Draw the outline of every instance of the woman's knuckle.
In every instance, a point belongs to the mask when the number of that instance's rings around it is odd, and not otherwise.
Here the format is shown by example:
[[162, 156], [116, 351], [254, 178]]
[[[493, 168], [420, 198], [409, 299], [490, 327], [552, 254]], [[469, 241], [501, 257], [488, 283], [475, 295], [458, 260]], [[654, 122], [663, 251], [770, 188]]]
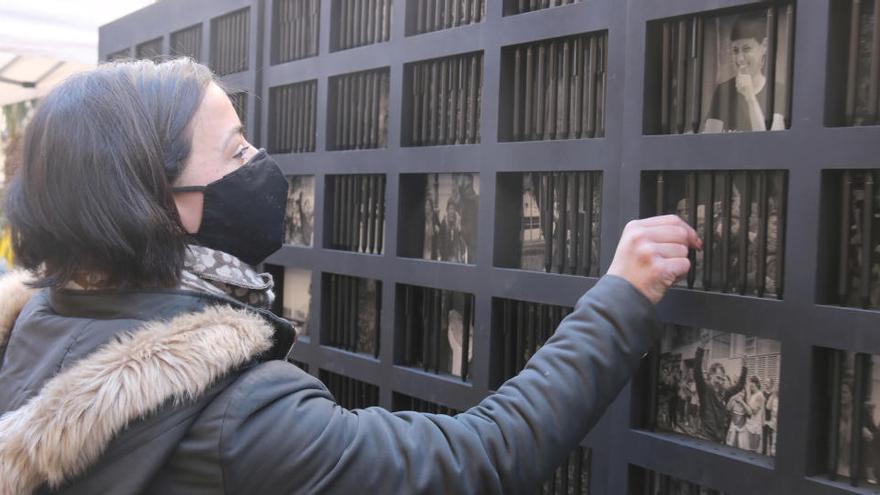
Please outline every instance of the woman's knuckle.
[[643, 263], [650, 262], [654, 257], [654, 250], [651, 244], [643, 243], [636, 246], [635, 250], [636, 258]]

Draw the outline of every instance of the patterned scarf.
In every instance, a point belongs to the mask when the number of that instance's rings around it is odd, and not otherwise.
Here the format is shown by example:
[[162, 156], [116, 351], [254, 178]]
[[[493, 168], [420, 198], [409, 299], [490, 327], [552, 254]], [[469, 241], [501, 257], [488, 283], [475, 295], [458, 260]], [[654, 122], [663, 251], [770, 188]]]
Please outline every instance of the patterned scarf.
[[[226, 253], [206, 247], [190, 244], [187, 250], [184, 261], [184, 268], [178, 288], [216, 295], [232, 297], [240, 302], [262, 309], [270, 309], [275, 297], [273, 290], [274, 282], [270, 273], [257, 273], [254, 268], [235, 257]], [[106, 288], [97, 274], [87, 273], [75, 281], [68, 282], [65, 288], [75, 290], [87, 290]]]
[[267, 310], [273, 303], [275, 296], [273, 291], [274, 283], [272, 276], [267, 273], [259, 273], [252, 267], [232, 255], [206, 247], [190, 244], [187, 251], [179, 288], [218, 295], [226, 295], [246, 304]]

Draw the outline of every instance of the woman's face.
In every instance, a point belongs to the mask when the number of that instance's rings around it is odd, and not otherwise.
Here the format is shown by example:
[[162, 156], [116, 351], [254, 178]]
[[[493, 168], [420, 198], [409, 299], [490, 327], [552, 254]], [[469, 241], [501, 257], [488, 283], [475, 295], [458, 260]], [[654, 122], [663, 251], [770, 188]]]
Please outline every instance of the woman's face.
[[[257, 152], [244, 136], [244, 129], [228, 96], [217, 84], [211, 83], [189, 126], [192, 137], [191, 151], [189, 157], [176, 181], [172, 184], [174, 187], [203, 186], [215, 181], [236, 170], [248, 161]], [[201, 223], [203, 207], [203, 192], [175, 193], [175, 201], [184, 227], [188, 233], [197, 233]]]
[[766, 41], [760, 42], [754, 38], [746, 38], [731, 41], [732, 60], [736, 69], [739, 74], [755, 75], [761, 73], [763, 69], [764, 57], [766, 50]]

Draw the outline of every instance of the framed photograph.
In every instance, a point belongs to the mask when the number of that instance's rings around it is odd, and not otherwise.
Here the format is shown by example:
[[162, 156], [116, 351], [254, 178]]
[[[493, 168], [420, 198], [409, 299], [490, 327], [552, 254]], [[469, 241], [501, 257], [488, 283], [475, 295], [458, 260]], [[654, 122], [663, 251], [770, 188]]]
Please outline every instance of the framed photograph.
[[672, 432], [769, 456], [775, 456], [779, 406], [778, 400], [781, 354], [779, 341], [708, 329], [667, 325], [662, 335], [657, 363], [655, 424], [658, 431]]
[[781, 298], [783, 291], [784, 241], [787, 195], [787, 176], [785, 171], [773, 170], [660, 172], [650, 176], [645, 186], [645, 202], [657, 206], [645, 209], [646, 215], [676, 214], [693, 226], [705, 243], [703, 249], [691, 251], [692, 268], [687, 278], [677, 284], [682, 287]]
[[477, 217], [480, 187], [478, 173], [455, 173], [453, 174], [428, 174], [424, 194], [424, 241], [422, 249], [422, 258], [432, 260], [471, 264], [476, 263], [477, 230]]
[[502, 48], [501, 107], [499, 137], [502, 141], [552, 140], [603, 137], [605, 132], [605, 98], [607, 91], [607, 32], [598, 32], [544, 40]]
[[287, 319], [292, 321], [299, 335], [308, 335], [308, 329], [311, 298], [311, 271], [297, 268], [287, 267], [284, 270], [283, 289], [282, 316]]
[[788, 106], [789, 76], [793, 53], [789, 46], [790, 34], [793, 24], [793, 6], [787, 6], [758, 9], [703, 19], [702, 109], [704, 109], [702, 131], [707, 133], [776, 130], [785, 130], [789, 112]]
[[328, 273], [324, 277], [324, 319], [325, 331], [322, 343], [354, 352], [368, 354], [378, 357], [381, 304], [381, 282], [375, 280]]
[[381, 174], [328, 175], [326, 182], [327, 197], [325, 215], [331, 221], [325, 239], [329, 248], [358, 252], [366, 254], [382, 254], [384, 247], [385, 213], [385, 198], [386, 176]]
[[828, 468], [833, 478], [844, 478], [854, 485], [876, 487], [880, 482], [880, 406], [880, 356], [844, 351], [831, 351], [829, 382], [831, 404], [829, 419]]
[[513, 377], [521, 371], [527, 362], [553, 334], [563, 319], [572, 312], [574, 308], [510, 299], [495, 298], [493, 304], [494, 348], [498, 350], [492, 356], [493, 369], [491, 386], [496, 389], [505, 381]]
[[289, 176], [287, 179], [289, 184], [288, 195], [284, 224], [285, 244], [310, 247], [313, 243], [314, 227], [315, 182], [313, 176]]
[[579, 446], [573, 449], [568, 456], [556, 470], [551, 478], [543, 484], [541, 494], [576, 495], [586, 495], [590, 494], [591, 464], [592, 450]]
[[761, 131], [788, 129], [791, 123], [791, 82], [793, 71], [794, 29], [795, 8], [792, 2], [767, 2], [761, 6], [736, 11], [712, 12], [649, 23], [650, 51], [647, 62], [645, 133], [680, 134]]
[[402, 301], [402, 318], [398, 321], [401, 326], [403, 355], [403, 365], [420, 367], [427, 371], [439, 374], [452, 374], [467, 381], [473, 352], [474, 314], [473, 295], [464, 293], [430, 288], [402, 285], [399, 296]]
[[840, 176], [840, 202], [835, 202], [832, 214], [839, 219], [839, 223], [835, 223], [835, 229], [840, 237], [840, 253], [834, 260], [837, 270], [836, 290], [838, 303], [846, 306], [876, 309], [880, 307], [880, 234], [880, 188], [874, 184], [880, 179], [876, 170], [845, 170]]
[[522, 220], [520, 236], [521, 245], [520, 268], [555, 273], [565, 273], [589, 276], [598, 275], [599, 242], [601, 209], [601, 172], [553, 172], [522, 174]]
[[876, 95], [872, 100], [872, 92], [875, 96], [877, 91], [876, 85], [880, 85], [880, 81], [872, 79], [872, 67], [878, 56], [874, 51], [876, 46], [874, 41], [877, 12], [875, 2], [867, 1], [857, 2], [851, 1], [851, 8], [856, 10], [850, 15], [850, 37], [855, 39], [855, 43], [850, 42], [848, 57], [847, 77], [854, 77], [854, 81], [848, 82], [846, 100], [849, 125], [877, 125], [878, 112]]
[[648, 485], [643, 492], [649, 495], [723, 495], [723, 492], [705, 487], [701, 485], [684, 480], [668, 475], [648, 470], [642, 470], [644, 474], [644, 482]]

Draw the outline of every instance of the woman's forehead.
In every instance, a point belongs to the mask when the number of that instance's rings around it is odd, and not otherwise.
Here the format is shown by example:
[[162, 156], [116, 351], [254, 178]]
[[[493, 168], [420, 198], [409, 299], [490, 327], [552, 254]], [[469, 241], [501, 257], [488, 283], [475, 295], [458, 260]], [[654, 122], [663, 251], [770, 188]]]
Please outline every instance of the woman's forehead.
[[216, 84], [212, 82], [208, 87], [197, 111], [193, 118], [194, 134], [200, 134], [205, 138], [225, 136], [230, 129], [239, 125], [239, 120], [234, 108], [225, 91]]
[[741, 39], [736, 39], [731, 42], [732, 46], [755, 45], [760, 44], [758, 40], [754, 38], [739, 38]]

